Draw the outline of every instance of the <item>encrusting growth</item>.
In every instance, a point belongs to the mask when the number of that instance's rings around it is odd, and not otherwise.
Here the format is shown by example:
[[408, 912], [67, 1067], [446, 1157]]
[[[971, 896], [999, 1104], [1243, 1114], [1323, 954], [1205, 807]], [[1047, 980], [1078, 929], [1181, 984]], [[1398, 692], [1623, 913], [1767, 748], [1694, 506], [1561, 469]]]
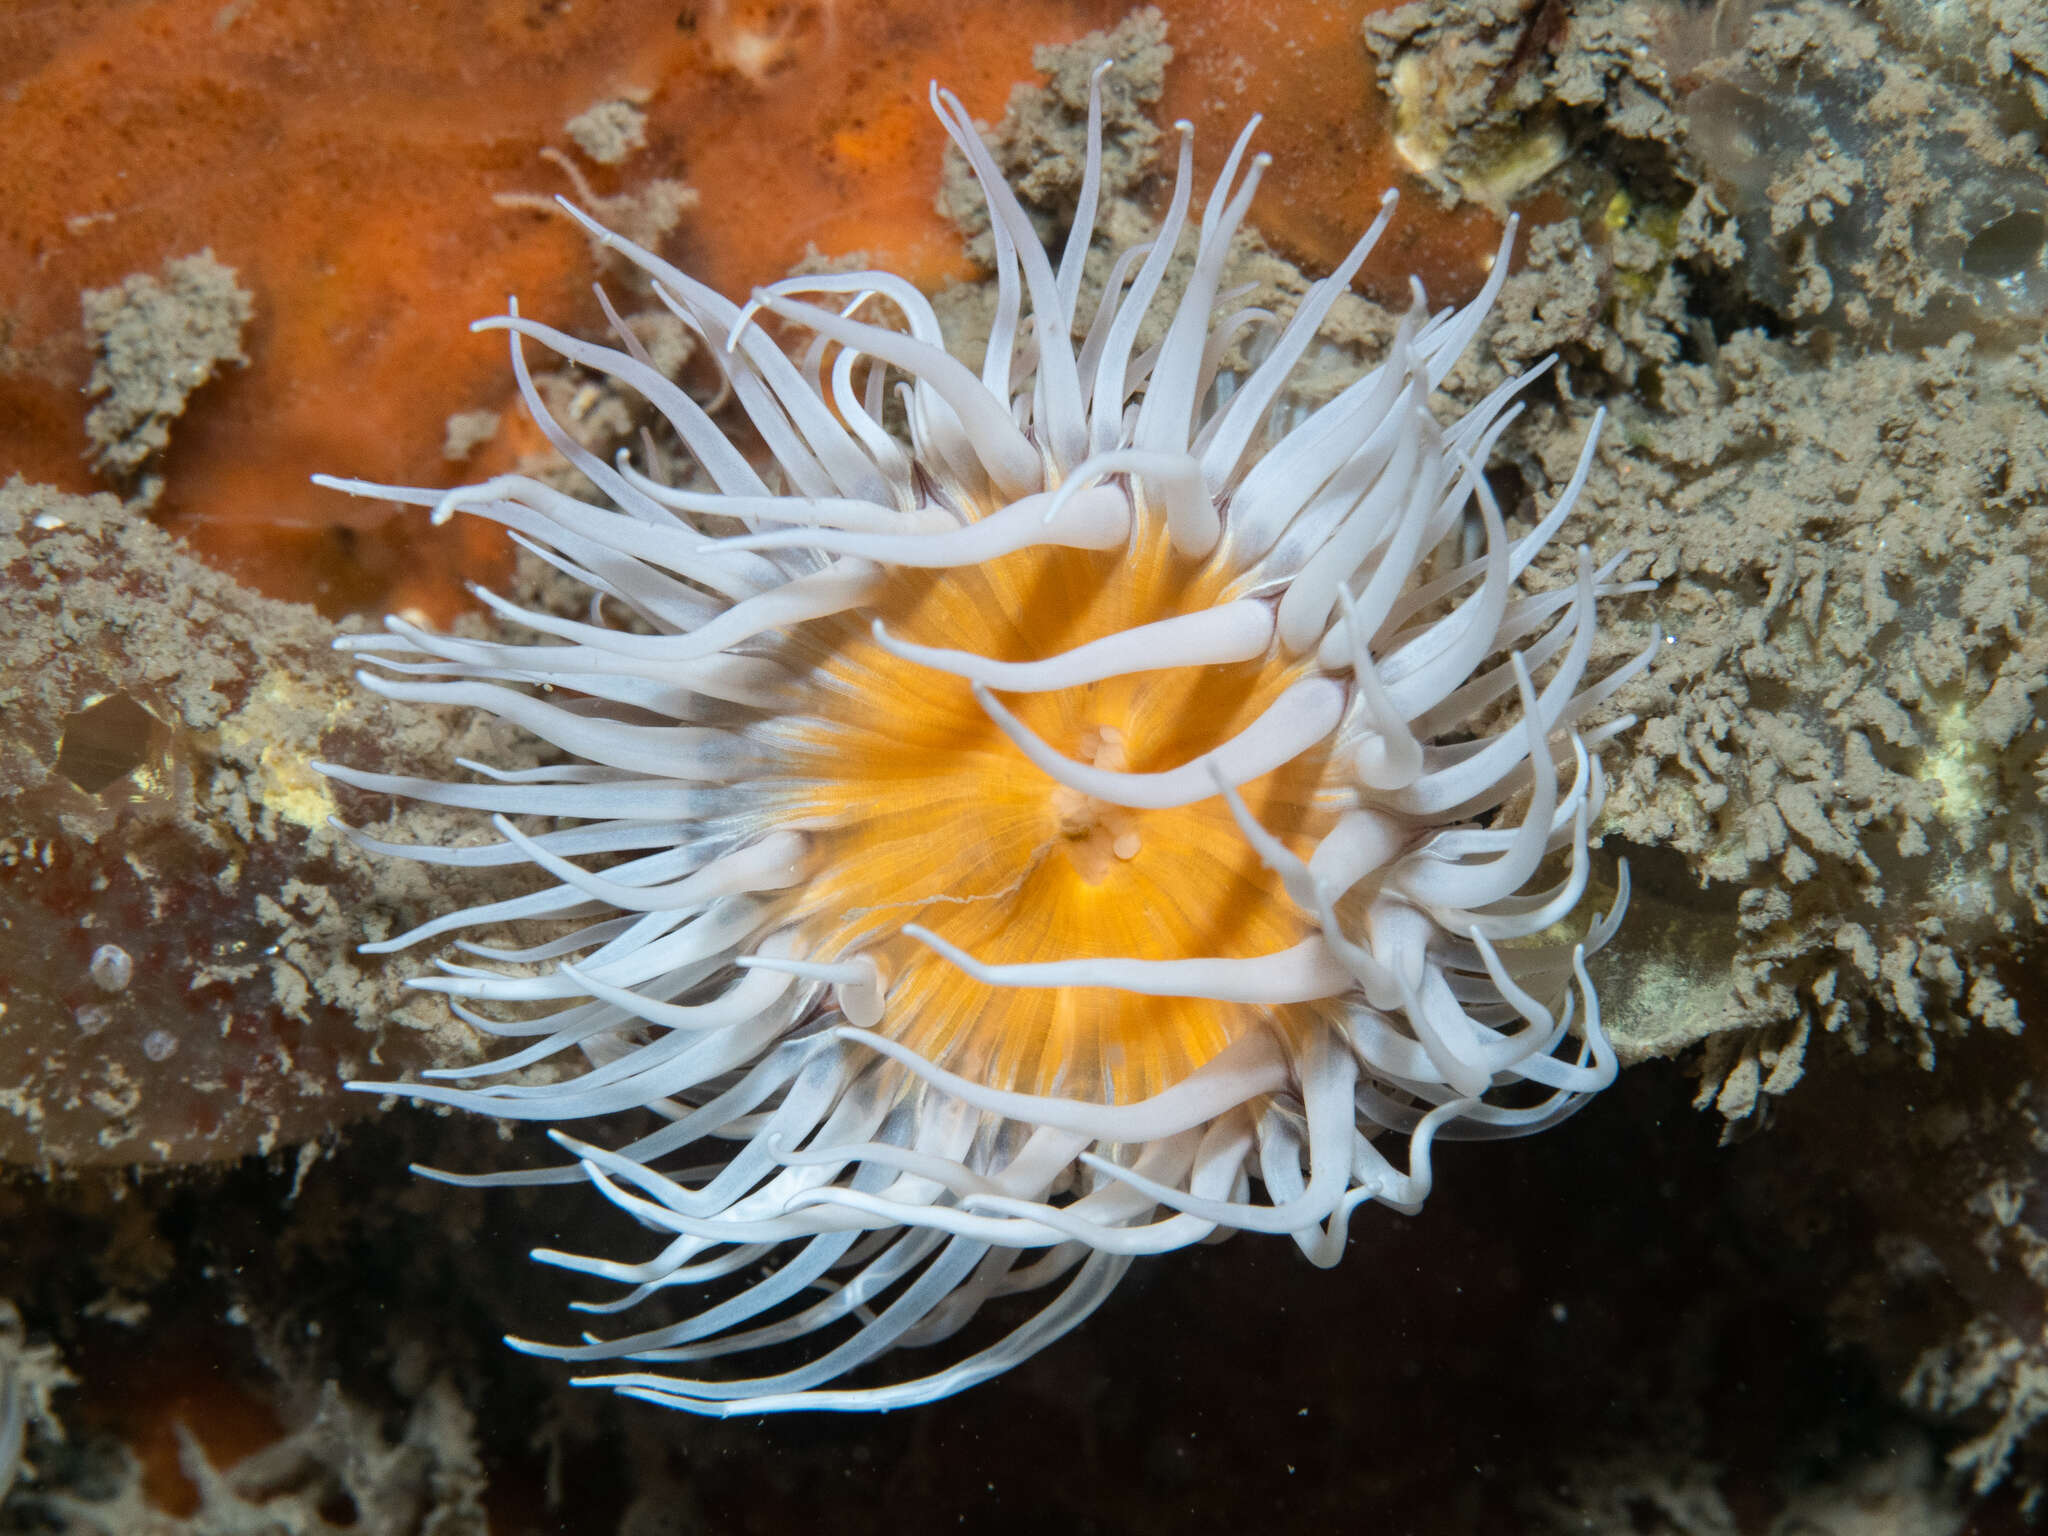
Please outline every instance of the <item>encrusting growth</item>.
[[[789, 279], [738, 306], [585, 218], [706, 344], [772, 463], [751, 460], [618, 326], [618, 350], [504, 315], [526, 405], [603, 505], [513, 475], [441, 494], [327, 479], [334, 488], [488, 518], [593, 593], [586, 621], [485, 601], [532, 645], [437, 636], [393, 618], [385, 635], [347, 639], [380, 694], [487, 710], [560, 748], [558, 764], [449, 783], [328, 766], [345, 784], [492, 813], [500, 840], [471, 848], [364, 846], [445, 866], [532, 865], [543, 888], [440, 917], [373, 950], [519, 919], [569, 919], [562, 937], [518, 949], [471, 944], [422, 982], [512, 1053], [420, 1083], [355, 1085], [508, 1118], [570, 1123], [652, 1108], [667, 1123], [614, 1147], [553, 1130], [570, 1165], [445, 1179], [474, 1185], [588, 1182], [665, 1242], [649, 1259], [535, 1255], [626, 1287], [592, 1312], [623, 1313], [676, 1285], [705, 1287], [703, 1309], [633, 1334], [519, 1349], [571, 1362], [624, 1361], [590, 1382], [698, 1413], [901, 1407], [996, 1375], [1078, 1324], [1133, 1260], [1235, 1229], [1289, 1234], [1316, 1264], [1335, 1263], [1359, 1204], [1421, 1205], [1437, 1136], [1513, 1136], [1554, 1123], [1615, 1075], [1584, 960], [1615, 933], [1627, 891], [1572, 942], [1552, 932], [1581, 908], [1604, 783], [1597, 749], [1628, 723], [1587, 719], [1645, 660], [1587, 679], [1598, 602], [1626, 588], [1582, 549], [1573, 583], [1532, 593], [1519, 580], [1571, 511], [1594, 451], [1540, 522], [1512, 538], [1482, 470], [1537, 367], [1445, 424], [1430, 399], [1477, 330], [1507, 270], [1507, 246], [1473, 304], [1430, 315], [1419, 288], [1383, 362], [1294, 425], [1282, 397], [1292, 371], [1387, 222], [1394, 203], [1285, 324], [1220, 292], [1227, 252], [1265, 166], [1241, 136], [1197, 222], [1188, 126], [1158, 238], [1118, 254], [1099, 305], [1079, 313], [1101, 177], [1100, 97], [1092, 97], [1086, 180], [1057, 266], [950, 93], [933, 98], [992, 210], [997, 309], [980, 374], [953, 356], [924, 295], [882, 271]], [[666, 419], [713, 489], [682, 489], [584, 451], [547, 414], [525, 369], [522, 337], [638, 390]], [[949, 1340], [992, 1298], [1059, 1283], [1057, 1298], [1007, 1334], [894, 1383], [839, 1385], [888, 1351]], [[1156, 347], [1136, 342], [1187, 230], [1195, 264]], [[585, 1070], [531, 1083], [510, 1075], [581, 1053]], [[1266, 328], [1255, 366], [1226, 367], [1235, 341]], [[767, 314], [807, 341], [787, 354], [762, 326]], [[765, 1350], [766, 1375], [714, 1363]]]

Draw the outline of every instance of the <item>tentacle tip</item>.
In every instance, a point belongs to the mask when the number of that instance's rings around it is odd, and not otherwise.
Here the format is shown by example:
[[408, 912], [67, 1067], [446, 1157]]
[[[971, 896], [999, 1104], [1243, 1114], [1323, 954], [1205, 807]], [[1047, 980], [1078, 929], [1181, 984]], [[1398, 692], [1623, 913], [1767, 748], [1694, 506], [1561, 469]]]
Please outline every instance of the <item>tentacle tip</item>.
[[608, 246], [616, 246], [620, 239], [609, 229], [565, 195], [556, 193], [554, 202], [602, 243]]

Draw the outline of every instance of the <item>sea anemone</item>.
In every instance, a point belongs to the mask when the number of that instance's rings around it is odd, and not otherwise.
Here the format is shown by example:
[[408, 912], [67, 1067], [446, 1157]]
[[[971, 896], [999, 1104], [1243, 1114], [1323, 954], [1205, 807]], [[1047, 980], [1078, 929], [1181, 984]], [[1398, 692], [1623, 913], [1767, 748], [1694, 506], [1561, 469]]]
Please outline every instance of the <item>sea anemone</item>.
[[[587, 620], [482, 599], [532, 645], [435, 635], [403, 621], [341, 643], [381, 668], [361, 680], [387, 697], [486, 710], [559, 748], [559, 762], [451, 783], [326, 766], [357, 789], [492, 813], [499, 841], [461, 848], [359, 844], [441, 866], [535, 865], [551, 882], [365, 947], [385, 952], [476, 925], [567, 918], [571, 931], [521, 947], [456, 946], [475, 959], [420, 980], [480, 1032], [529, 1043], [487, 1064], [361, 1088], [511, 1119], [571, 1123], [652, 1110], [661, 1121], [609, 1147], [551, 1130], [573, 1165], [445, 1179], [471, 1185], [588, 1182], [666, 1243], [639, 1263], [542, 1250], [535, 1258], [626, 1286], [588, 1311], [618, 1314], [676, 1285], [710, 1288], [702, 1310], [626, 1336], [514, 1347], [558, 1360], [631, 1364], [587, 1381], [700, 1414], [901, 1407], [946, 1396], [1025, 1360], [1099, 1307], [1132, 1260], [1239, 1230], [1288, 1234], [1315, 1264], [1334, 1264], [1362, 1202], [1413, 1212], [1429, 1193], [1434, 1138], [1515, 1136], [1554, 1123], [1615, 1075], [1584, 960], [1615, 932], [1627, 893], [1587, 920], [1588, 830], [1604, 799], [1598, 747], [1629, 722], [1587, 719], [1645, 659], [1588, 682], [1598, 600], [1626, 588], [1581, 548], [1573, 577], [1527, 591], [1520, 580], [1570, 512], [1594, 452], [1535, 526], [1512, 538], [1484, 469], [1535, 368], [1445, 424], [1431, 403], [1506, 277], [1508, 242], [1473, 303], [1431, 315], [1419, 286], [1382, 362], [1313, 411], [1289, 401], [1288, 380], [1390, 217], [1394, 203], [1284, 324], [1219, 292], [1230, 246], [1266, 164], [1240, 136], [1195, 227], [1189, 125], [1158, 237], [1117, 254], [1092, 315], [1079, 312], [1101, 178], [1100, 98], [1091, 94], [1085, 181], [1057, 267], [954, 96], [934, 89], [933, 106], [980, 181], [992, 217], [996, 307], [980, 374], [951, 353], [928, 299], [884, 271], [790, 278], [737, 305], [578, 213], [593, 237], [637, 267], [716, 361], [761, 450], [745, 453], [615, 320], [616, 350], [507, 313], [477, 325], [512, 333], [512, 368], [533, 418], [604, 504], [514, 474], [443, 493], [324, 479], [336, 489], [488, 518], [591, 593]], [[663, 417], [703, 476], [687, 487], [587, 452], [549, 416], [522, 359], [521, 337], [635, 390]], [[889, 1351], [953, 1339], [991, 1299], [1059, 1283], [1057, 1296], [1005, 1335], [904, 1381], [840, 1385]], [[1161, 298], [1188, 229], [1193, 261], [1170, 307]], [[1137, 345], [1148, 313], [1171, 307], [1156, 345]], [[759, 1374], [700, 1364], [762, 1352]], [[809, 340], [785, 353], [763, 316]]]

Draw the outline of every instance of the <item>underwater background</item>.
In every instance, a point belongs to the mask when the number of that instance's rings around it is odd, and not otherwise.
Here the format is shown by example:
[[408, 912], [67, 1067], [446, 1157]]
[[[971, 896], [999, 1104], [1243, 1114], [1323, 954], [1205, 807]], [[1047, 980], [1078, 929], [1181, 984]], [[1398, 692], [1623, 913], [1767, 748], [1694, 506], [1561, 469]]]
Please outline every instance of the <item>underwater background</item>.
[[[757, 1532], [1023, 1528], [1219, 1531], [1281, 1521], [1410, 1532], [2004, 1533], [2036, 1520], [2048, 1437], [2048, 1243], [2041, 919], [2048, 906], [2048, 563], [2048, 8], [2022, 0], [1697, 5], [1690, 0], [1418, 0], [1410, 5], [750, 3], [105, 3], [0, 11], [0, 1302], [0, 1530], [86, 1532]], [[357, 955], [366, 923], [407, 926], [483, 884], [364, 860], [326, 822], [386, 815], [305, 765], [376, 757], [395, 772], [514, 748], [503, 727], [359, 696], [330, 640], [386, 613], [481, 627], [466, 583], [544, 590], [496, 533], [318, 490], [315, 470], [425, 486], [563, 467], [516, 407], [500, 346], [465, 327], [502, 304], [595, 335], [603, 260], [548, 200], [567, 192], [725, 294], [823, 265], [889, 267], [965, 318], [987, 309], [987, 226], [924, 103], [933, 77], [959, 92], [1050, 237], [1073, 204], [1058, 167], [1090, 63], [1111, 56], [1114, 219], [1141, 230], [1162, 199], [1161, 125], [1190, 118], [1205, 181], [1250, 112], [1273, 159], [1231, 279], [1284, 313], [1400, 187], [1402, 211], [1312, 357], [1303, 403], [1335, 393], [1384, 349], [1413, 271], [1438, 303], [1470, 297], [1513, 209], [1523, 234], [1496, 316], [1446, 390], [1462, 401], [1551, 351], [1564, 362], [1505, 441], [1494, 489], [1518, 513], [1565, 482], [1596, 406], [1611, 420], [1571, 533], [1660, 585], [1625, 604], [1608, 663], [1665, 634], [1659, 662], [1617, 702], [1642, 719], [1616, 752], [1600, 853], [1634, 870], [1630, 923], [1597, 970], [1623, 1075], [1568, 1125], [1531, 1141], [1440, 1148], [1441, 1187], [1418, 1217], [1364, 1211], [1334, 1271], [1259, 1235], [1140, 1265], [1086, 1328], [968, 1395], [894, 1415], [700, 1421], [585, 1392], [499, 1336], [566, 1337], [580, 1283], [524, 1256], [633, 1243], [626, 1220], [565, 1192], [448, 1190], [407, 1173], [540, 1158], [528, 1137], [341, 1092], [342, 1077], [474, 1061], [470, 1032], [400, 984], [421, 962]], [[600, 377], [564, 365], [538, 383], [600, 453], [637, 439], [645, 412]], [[714, 375], [685, 333], [643, 337], [664, 368], [712, 401]], [[401, 816], [402, 840], [435, 835], [430, 807]]]

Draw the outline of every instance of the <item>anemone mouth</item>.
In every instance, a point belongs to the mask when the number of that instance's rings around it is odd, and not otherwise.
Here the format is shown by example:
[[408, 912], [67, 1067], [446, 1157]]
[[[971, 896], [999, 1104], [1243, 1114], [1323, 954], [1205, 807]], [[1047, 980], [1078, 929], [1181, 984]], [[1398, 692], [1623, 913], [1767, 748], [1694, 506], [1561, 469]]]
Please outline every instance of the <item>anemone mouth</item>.
[[[1118, 256], [1091, 317], [1080, 304], [1102, 156], [1096, 96], [1076, 226], [1056, 267], [954, 99], [933, 104], [983, 184], [995, 229], [996, 320], [979, 376], [951, 355], [930, 304], [885, 272], [790, 279], [738, 306], [585, 219], [704, 341], [771, 462], [763, 470], [647, 358], [622, 322], [616, 350], [508, 314], [514, 373], [537, 423], [603, 499], [589, 502], [517, 475], [441, 494], [326, 479], [330, 486], [492, 519], [593, 594], [587, 621], [486, 602], [538, 642], [471, 641], [388, 620], [387, 635], [346, 639], [381, 694], [492, 711], [558, 747], [556, 765], [449, 783], [328, 767], [352, 785], [492, 813], [497, 844], [408, 849], [351, 831], [370, 850], [452, 865], [531, 864], [555, 883], [426, 923], [377, 950], [524, 919], [559, 919], [558, 936], [522, 948], [466, 940], [423, 986], [512, 1050], [486, 1065], [363, 1087], [516, 1120], [581, 1123], [651, 1107], [666, 1123], [615, 1146], [554, 1132], [573, 1161], [549, 1170], [441, 1177], [467, 1184], [587, 1182], [664, 1242], [651, 1259], [536, 1255], [626, 1287], [593, 1311], [623, 1314], [673, 1287], [708, 1286], [701, 1310], [662, 1326], [530, 1353], [649, 1366], [589, 1380], [703, 1414], [902, 1406], [943, 1396], [1016, 1364], [1092, 1312], [1130, 1260], [1235, 1230], [1287, 1233], [1314, 1263], [1334, 1263], [1358, 1206], [1420, 1207], [1437, 1136], [1514, 1136], [1556, 1122], [1615, 1075], [1585, 960], [1615, 933], [1627, 895], [1587, 921], [1588, 828], [1605, 794], [1598, 747], [1629, 722], [1589, 720], [1655, 649], [1597, 681], [1587, 677], [1598, 604], [1628, 586], [1581, 548], [1573, 582], [1529, 592], [1520, 579], [1571, 511], [1594, 450], [1537, 525], [1512, 537], [1481, 472], [1532, 370], [1445, 424], [1431, 403], [1506, 276], [1508, 244], [1473, 304], [1431, 315], [1419, 293], [1382, 363], [1282, 432], [1286, 381], [1392, 212], [1304, 299], [1257, 364], [1217, 387], [1230, 341], [1260, 314], [1218, 313], [1227, 252], [1263, 169], [1241, 135], [1197, 223], [1186, 125], [1173, 198], [1157, 239]], [[588, 454], [548, 414], [526, 370], [527, 338], [638, 390], [702, 475], [687, 488]], [[1065, 1283], [1032, 1320], [931, 1373], [880, 1385], [839, 1385], [895, 1349], [950, 1340], [990, 1297]], [[1193, 267], [1171, 305], [1160, 291], [1182, 233], [1193, 232]], [[812, 341], [787, 356], [756, 320], [767, 312]], [[582, 1071], [529, 1083], [519, 1070], [578, 1056]], [[1163, 305], [1164, 338], [1140, 352], [1140, 324]]]
[[[890, 1008], [876, 1026], [948, 1069], [1012, 1090], [1126, 1103], [1156, 1094], [1262, 1023], [1286, 1028], [1286, 1011], [1197, 996], [1158, 996], [1106, 987], [989, 985], [948, 959], [932, 939], [994, 967], [1095, 960], [1251, 959], [1300, 945], [1315, 929], [1242, 835], [1211, 784], [1189, 805], [1133, 806], [1113, 798], [1118, 781], [1178, 770], [1257, 725], [1310, 667], [1267, 646], [1239, 661], [1178, 665], [1170, 637], [1145, 655], [1146, 668], [1053, 688], [989, 695], [1018, 729], [1091, 774], [1089, 782], [1065, 784], [1030, 761], [977, 694], [984, 684], [932, 664], [930, 657], [974, 656], [999, 683], [1030, 681], [1001, 673], [1211, 612], [1228, 586], [1228, 571], [1175, 554], [1162, 536], [1139, 534], [1128, 548], [1104, 551], [1026, 550], [959, 572], [899, 572], [862, 611], [815, 631], [817, 711], [770, 726], [785, 782], [772, 792], [776, 817], [814, 829], [818, 871], [797, 896], [788, 919], [807, 954], [870, 957], [890, 979]], [[1256, 815], [1301, 857], [1335, 818], [1324, 779], [1328, 743], [1323, 738], [1241, 786]]]

